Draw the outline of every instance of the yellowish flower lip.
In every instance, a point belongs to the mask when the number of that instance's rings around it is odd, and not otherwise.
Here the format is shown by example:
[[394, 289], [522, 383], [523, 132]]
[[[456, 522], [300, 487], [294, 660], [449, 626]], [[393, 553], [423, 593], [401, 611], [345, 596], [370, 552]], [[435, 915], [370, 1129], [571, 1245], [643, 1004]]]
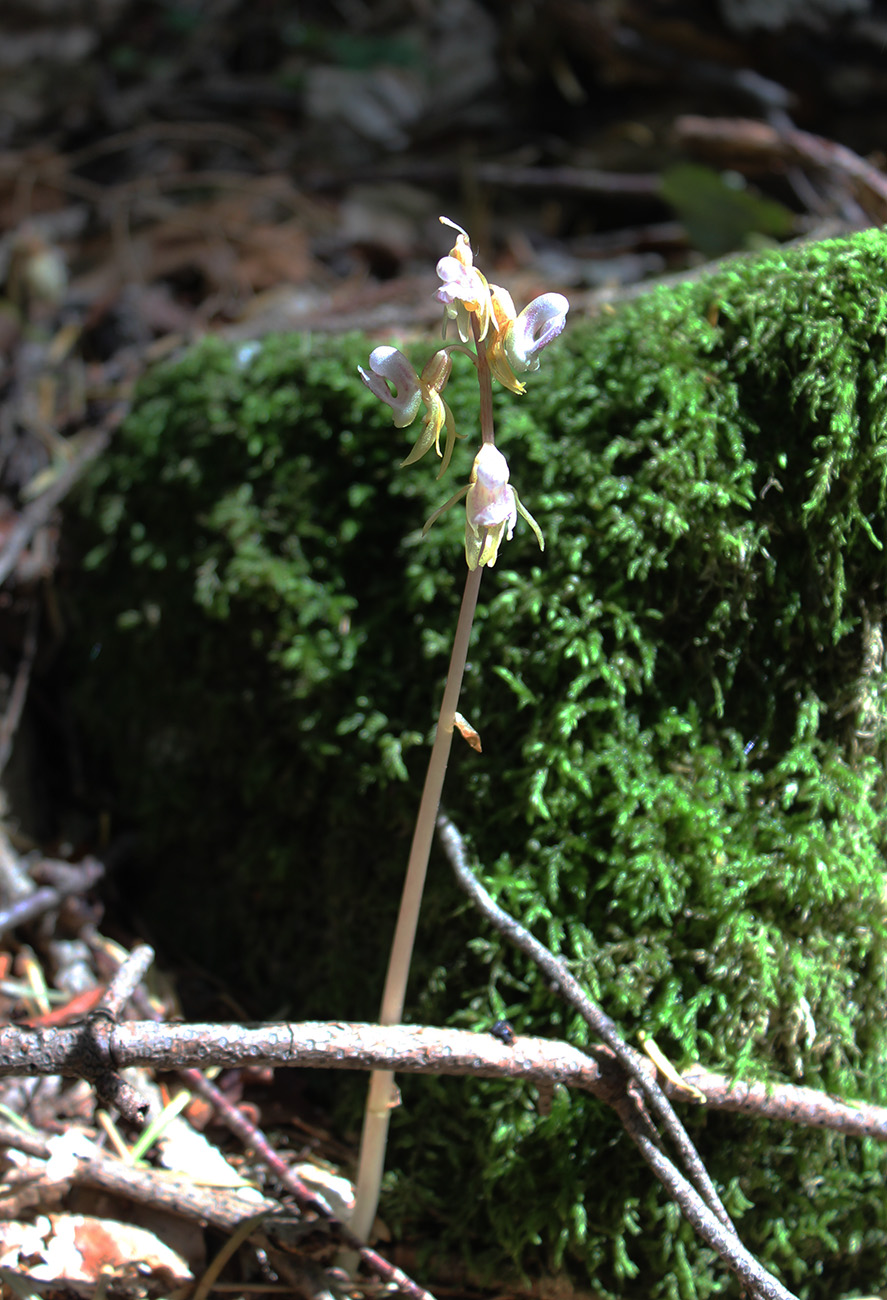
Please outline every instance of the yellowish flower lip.
[[430, 516], [423, 527], [423, 537], [443, 514], [464, 497], [466, 501], [465, 553], [469, 569], [495, 565], [502, 540], [511, 540], [518, 515], [528, 522], [540, 546], [544, 551], [544, 539], [537, 522], [521, 503], [516, 490], [510, 485], [508, 465], [504, 455], [491, 443], [484, 443], [475, 458], [468, 484], [464, 486]]
[[[448, 352], [440, 349], [426, 364], [421, 375], [417, 375], [409, 361], [397, 348], [381, 345], [372, 351], [369, 359], [370, 371], [358, 368], [362, 381], [376, 396], [392, 409], [395, 427], [402, 428], [413, 423], [423, 402], [426, 410], [421, 432], [408, 456], [401, 462], [401, 466], [416, 463], [433, 445], [442, 462], [439, 478], [448, 468], [457, 435], [452, 412], [440, 395], [450, 375], [452, 365]], [[445, 448], [441, 452], [440, 435], [445, 427], [447, 432]]]

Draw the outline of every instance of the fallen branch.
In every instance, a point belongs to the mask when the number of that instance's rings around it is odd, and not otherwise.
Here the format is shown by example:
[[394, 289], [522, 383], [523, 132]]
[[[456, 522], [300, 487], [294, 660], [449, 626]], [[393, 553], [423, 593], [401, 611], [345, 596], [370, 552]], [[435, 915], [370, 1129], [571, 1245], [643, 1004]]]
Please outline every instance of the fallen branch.
[[[469, 868], [462, 839], [452, 822], [442, 814], [438, 818], [438, 830], [448, 858], [461, 888], [468, 894], [490, 923], [537, 964], [552, 985], [606, 1043], [633, 1081], [611, 1104], [649, 1166], [700, 1236], [754, 1295], [766, 1300], [798, 1300], [769, 1273], [742, 1244], [693, 1145], [655, 1079], [651, 1078], [639, 1053], [625, 1042], [614, 1022], [587, 996], [566, 965], [497, 904]], [[677, 1148], [693, 1181], [689, 1183], [650, 1135], [651, 1126], [646, 1106], [659, 1118]]]
[[887, 218], [887, 176], [871, 163], [845, 146], [788, 125], [775, 126], [761, 121], [741, 118], [707, 118], [687, 114], [676, 121], [674, 131], [680, 146], [725, 159], [725, 154], [734, 167], [773, 169], [774, 164], [811, 168], [846, 183], [853, 197], [869, 219], [882, 224]]
[[[108, 1058], [117, 1070], [136, 1065], [162, 1070], [240, 1066], [364, 1070], [391, 1067], [396, 1072], [525, 1080], [531, 1083], [558, 1084], [588, 1092], [609, 1105], [626, 1079], [612, 1052], [599, 1046], [582, 1051], [557, 1040], [517, 1035], [510, 1046], [489, 1034], [426, 1026], [323, 1022], [285, 1022], [255, 1027], [226, 1024], [171, 1025], [139, 1020], [114, 1027], [107, 1041]], [[685, 1089], [660, 1076], [660, 1088], [672, 1101], [830, 1130], [887, 1142], [887, 1108], [863, 1102], [842, 1102], [819, 1090], [791, 1085], [741, 1082], [695, 1065], [682, 1072], [685, 1083], [705, 1095], [701, 1102]], [[66, 1075], [85, 1078], [91, 1056], [85, 1045], [83, 1024], [55, 1027], [0, 1026], [0, 1076]], [[651, 1078], [657, 1074], [654, 1063], [641, 1056], [640, 1065]]]
[[44, 1187], [53, 1187], [60, 1196], [73, 1187], [91, 1187], [139, 1203], [161, 1208], [181, 1217], [231, 1232], [257, 1214], [280, 1215], [281, 1209], [277, 1202], [262, 1196], [253, 1188], [214, 1188], [200, 1186], [190, 1179], [159, 1169], [129, 1166], [121, 1160], [96, 1151], [87, 1156], [79, 1156], [75, 1149], [62, 1153], [57, 1139], [45, 1139], [36, 1134], [20, 1132], [10, 1124], [0, 1122], [0, 1147], [25, 1153], [32, 1160], [17, 1167], [26, 1170]]
[[134, 1066], [166, 1070], [214, 1066], [296, 1066], [304, 1068], [362, 1069], [387, 1068], [400, 1072], [528, 1079], [537, 1082], [561, 1082], [593, 1092], [604, 1089], [608, 1098], [611, 1084], [604, 1082], [604, 1067], [594, 1057], [553, 1039], [519, 1038], [509, 1047], [490, 1035], [436, 1027], [317, 1022], [285, 1023], [248, 1027], [232, 1024], [161, 1024], [153, 1022], [130, 1022], [114, 1026], [97, 1050], [90, 1018], [82, 1023], [51, 1028], [5, 1025], [0, 1028], [0, 1075], [63, 1075], [87, 1078], [100, 1049], [104, 1066], [120, 1070]]
[[431, 1294], [418, 1285], [404, 1272], [357, 1237], [345, 1223], [338, 1218], [324, 1198], [305, 1183], [273, 1149], [264, 1134], [244, 1116], [243, 1112], [230, 1103], [223, 1093], [197, 1071], [187, 1070], [182, 1073], [186, 1084], [209, 1102], [226, 1125], [258, 1158], [293, 1196], [302, 1210], [314, 1212], [326, 1221], [345, 1245], [354, 1252], [371, 1272], [412, 1300], [434, 1300]]
[[4, 582], [13, 570], [22, 552], [31, 540], [39, 527], [46, 523], [51, 513], [64, 498], [85, 471], [86, 467], [107, 447], [110, 437], [110, 430], [106, 428], [87, 434], [69, 462], [60, 471], [49, 487], [22, 510], [16, 523], [9, 532], [0, 552], [0, 585]]

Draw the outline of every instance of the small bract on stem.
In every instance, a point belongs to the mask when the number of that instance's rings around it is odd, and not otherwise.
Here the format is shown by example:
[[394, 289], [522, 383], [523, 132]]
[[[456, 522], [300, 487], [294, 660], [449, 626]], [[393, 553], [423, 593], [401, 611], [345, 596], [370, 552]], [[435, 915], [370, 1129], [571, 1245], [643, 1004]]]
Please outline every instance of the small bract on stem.
[[[466, 498], [465, 554], [468, 570], [436, 732], [419, 806], [382, 999], [380, 1023], [387, 1026], [401, 1021], [422, 894], [454, 729], [482, 571], [495, 565], [502, 542], [511, 538], [519, 515], [529, 524], [543, 550], [542, 532], [510, 483], [507, 459], [495, 445], [492, 398], [492, 379], [520, 395], [526, 388], [516, 375], [539, 369], [539, 352], [563, 331], [569, 304], [561, 294], [543, 294], [517, 314], [510, 294], [489, 282], [475, 266], [468, 236], [461, 227], [441, 216], [441, 223], [457, 231], [454, 246], [436, 265], [441, 284], [435, 295], [445, 308], [445, 324], [454, 319], [461, 342], [443, 346], [418, 374], [405, 356], [395, 347], [377, 347], [369, 357], [369, 370], [358, 368], [364, 384], [391, 409], [396, 428], [411, 426], [424, 405], [425, 414], [418, 438], [402, 466], [412, 465], [433, 448], [441, 461], [440, 478], [449, 467], [457, 437], [453, 415], [442, 395], [451, 374], [453, 352], [468, 353], [477, 368], [481, 448], [476, 452], [468, 482], [428, 518], [423, 534], [444, 511]], [[371, 1076], [361, 1142], [352, 1230], [364, 1241], [370, 1236], [378, 1202], [390, 1112], [397, 1103], [393, 1072], [375, 1071]], [[447, 436], [441, 450], [441, 433]]]

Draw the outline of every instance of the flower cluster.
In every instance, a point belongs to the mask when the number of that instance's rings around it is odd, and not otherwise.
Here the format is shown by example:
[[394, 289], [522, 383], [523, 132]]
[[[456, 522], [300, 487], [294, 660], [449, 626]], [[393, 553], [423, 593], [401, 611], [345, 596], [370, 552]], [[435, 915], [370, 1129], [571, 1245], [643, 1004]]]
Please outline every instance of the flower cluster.
[[[445, 324], [454, 319], [461, 343], [443, 346], [418, 374], [404, 355], [394, 347], [376, 347], [369, 357], [369, 371], [358, 368], [364, 384], [392, 409], [396, 428], [411, 425], [424, 405], [423, 427], [404, 465], [415, 463], [433, 446], [442, 463], [439, 478], [448, 468], [457, 435], [453, 415], [442, 395], [452, 367], [451, 350], [470, 351], [465, 345], [473, 340], [477, 351], [472, 354], [482, 383], [491, 376], [517, 395], [525, 392], [525, 384], [516, 376], [539, 369], [539, 353], [564, 329], [569, 303], [564, 296], [553, 292], [539, 296], [518, 314], [508, 291], [490, 283], [475, 266], [468, 236], [462, 228], [441, 216], [440, 221], [458, 232], [452, 250], [436, 264], [441, 284], [435, 295], [445, 308]], [[518, 513], [529, 523], [543, 549], [545, 544], [538, 524], [521, 504], [516, 491], [510, 484], [507, 460], [495, 446], [492, 427], [481, 429], [482, 445], [474, 461], [469, 482], [429, 518], [425, 532], [446, 509], [466, 497], [466, 557], [469, 569], [495, 564], [503, 537], [511, 539]], [[446, 441], [441, 451], [441, 434], [446, 429]]]
[[563, 331], [569, 304], [563, 294], [551, 293], [537, 297], [518, 316], [510, 294], [500, 286], [490, 285], [480, 271], [473, 266], [473, 257], [467, 233], [444, 218], [442, 222], [457, 230], [457, 239], [449, 255], [437, 262], [437, 273], [442, 283], [435, 296], [445, 307], [447, 317], [456, 320], [460, 339], [465, 343], [471, 336], [470, 320], [474, 316], [477, 344], [485, 342], [486, 357], [495, 379], [517, 394], [525, 392], [525, 385], [516, 378], [515, 371], [521, 373], [538, 370], [540, 351]]

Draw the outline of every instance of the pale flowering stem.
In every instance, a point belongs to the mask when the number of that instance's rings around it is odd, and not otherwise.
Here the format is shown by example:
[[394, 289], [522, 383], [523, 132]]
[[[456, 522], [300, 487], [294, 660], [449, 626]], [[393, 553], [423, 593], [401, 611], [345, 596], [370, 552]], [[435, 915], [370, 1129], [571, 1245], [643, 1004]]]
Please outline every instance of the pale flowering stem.
[[[395, 1025], [401, 1021], [421, 901], [449, 755], [482, 570], [468, 571], [439, 718], [418, 812], [383, 993], [379, 1020], [382, 1025]], [[368, 1239], [376, 1213], [382, 1176], [390, 1113], [395, 1100], [393, 1071], [375, 1071], [371, 1074], [362, 1135], [357, 1178], [355, 1207], [350, 1221], [351, 1231], [362, 1240]]]
[[[453, 733], [483, 566], [468, 571], [437, 728], [419, 806], [381, 1004], [380, 1025], [397, 1025], [402, 1017], [420, 907]], [[369, 1239], [377, 1208], [383, 1171], [391, 1109], [397, 1104], [393, 1071], [374, 1071], [370, 1078], [358, 1164], [355, 1205], [350, 1221], [352, 1232], [363, 1241]], [[479, 385], [481, 435], [483, 443], [494, 443], [491, 373], [479, 335], [477, 317], [471, 316], [476, 348], [475, 362]]]
[[478, 325], [476, 316], [472, 316], [472, 324], [476, 345], [476, 357], [475, 361], [480, 391], [480, 419], [482, 443], [494, 443], [494, 428], [492, 398], [492, 381], [491, 374], [485, 351], [478, 336]]

